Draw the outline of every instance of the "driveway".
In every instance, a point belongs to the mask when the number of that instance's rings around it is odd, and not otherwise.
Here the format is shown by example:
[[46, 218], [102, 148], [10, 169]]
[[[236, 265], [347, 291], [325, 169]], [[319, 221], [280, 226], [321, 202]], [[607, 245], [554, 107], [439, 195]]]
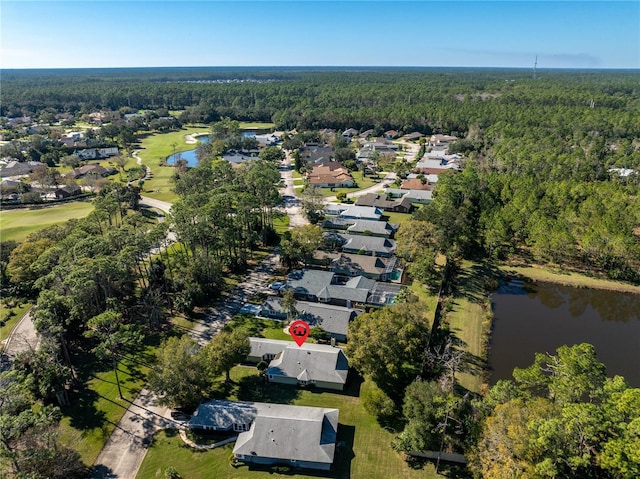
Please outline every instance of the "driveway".
[[[149, 389], [143, 389], [139, 394], [123, 416], [94, 464], [92, 478], [97, 479], [135, 479], [140, 466], [156, 431], [167, 428], [177, 428], [179, 423], [171, 419], [168, 408], [156, 406], [157, 398]], [[256, 294], [264, 291], [279, 266], [279, 255], [272, 254], [267, 257], [255, 268], [202, 320], [196, 323], [194, 327], [186, 332], [199, 343], [204, 344], [211, 340], [222, 328], [242, 307], [245, 302]]]

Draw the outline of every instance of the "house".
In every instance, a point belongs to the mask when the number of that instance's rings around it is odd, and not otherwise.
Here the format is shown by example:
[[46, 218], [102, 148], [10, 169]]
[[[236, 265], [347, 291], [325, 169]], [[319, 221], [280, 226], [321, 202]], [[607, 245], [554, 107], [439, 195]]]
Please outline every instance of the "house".
[[119, 149], [116, 147], [106, 147], [104, 148], [89, 148], [80, 150], [76, 150], [73, 154], [82, 160], [100, 159], [107, 158], [113, 156], [117, 156], [119, 153]]
[[417, 132], [413, 132], [403, 136], [402, 139], [405, 141], [410, 141], [417, 140], [421, 138], [425, 137], [425, 135], [421, 133]]
[[389, 140], [391, 140], [397, 138], [398, 134], [399, 134], [398, 131], [394, 130], [389, 130], [385, 132], [384, 131], [383, 137]]
[[384, 237], [388, 238], [394, 235], [399, 228], [399, 224], [393, 224], [383, 221], [361, 220], [359, 219], [345, 229], [350, 234]]
[[314, 144], [307, 144], [299, 150], [300, 154], [300, 158], [310, 163], [316, 162], [316, 161], [321, 159], [330, 160], [333, 158], [335, 153], [333, 147], [326, 145], [322, 146]]
[[352, 187], [356, 185], [348, 170], [340, 162], [324, 162], [314, 166], [308, 177], [309, 184], [320, 187]]
[[34, 171], [37, 167], [45, 165], [43, 163], [36, 161], [32, 161], [20, 162], [17, 160], [11, 160], [5, 165], [0, 168], [0, 177], [5, 178], [28, 175]]
[[341, 136], [351, 138], [354, 136], [358, 135], [358, 130], [357, 130], [353, 128], [349, 128], [342, 132]]
[[281, 464], [297, 468], [324, 470], [330, 470], [335, 454], [339, 410], [335, 409], [263, 403], [252, 403], [258, 412], [248, 431], [239, 433], [233, 452], [235, 459], [245, 463], [267, 465]]
[[267, 339], [265, 338], [250, 337], [249, 339], [251, 348], [245, 362], [256, 364], [262, 361], [271, 362], [277, 354], [284, 350], [287, 346], [291, 345], [291, 341]]
[[[347, 334], [348, 324], [358, 315], [362, 313], [363, 310], [333, 305], [303, 301], [297, 301], [295, 306], [296, 312], [295, 319], [302, 319], [312, 326], [318, 326], [327, 332], [330, 336], [338, 341], [345, 342], [347, 339]], [[287, 311], [283, 308], [282, 303], [279, 297], [273, 297], [266, 300], [262, 305], [260, 315], [278, 319], [283, 319], [287, 317]], [[255, 352], [253, 342], [251, 352], [246, 361], [257, 362], [261, 360], [271, 360], [272, 349], [266, 349], [271, 346], [262, 346], [256, 345]], [[254, 338], [260, 340], [262, 338]]]
[[413, 206], [411, 202], [402, 198], [394, 200], [388, 200], [385, 196], [374, 193], [368, 193], [359, 197], [356, 202], [356, 206], [363, 206], [378, 207], [386, 211], [405, 213], [411, 213], [413, 210]]
[[345, 253], [361, 254], [375, 256], [390, 257], [394, 255], [397, 247], [395, 240], [387, 238], [381, 237], [358, 235], [344, 234], [340, 234], [344, 242], [340, 250]]
[[409, 201], [413, 204], [419, 203], [420, 204], [425, 204], [431, 201], [432, 199], [433, 190], [407, 190], [390, 188], [384, 190], [385, 194], [391, 198], [401, 198], [405, 200]]
[[228, 161], [234, 166], [236, 166], [247, 161], [256, 160], [258, 159], [258, 157], [254, 157], [247, 154], [243, 152], [230, 152], [222, 155], [222, 159]]
[[116, 170], [112, 168], [107, 169], [97, 164], [90, 164], [74, 169], [63, 176], [75, 179], [81, 178], [88, 175], [92, 175], [98, 177], [105, 177], [116, 173]]
[[397, 258], [393, 257], [389, 257], [371, 256], [356, 254], [341, 253], [338, 257], [331, 261], [330, 266], [330, 271], [340, 275], [352, 277], [361, 276], [378, 281], [397, 281], [401, 279], [403, 271]]
[[191, 418], [186, 424], [189, 429], [200, 431], [231, 432], [239, 432], [248, 430], [258, 414], [258, 409], [253, 403], [243, 402], [235, 402], [223, 400], [217, 400], [200, 404]]
[[82, 194], [81, 188], [77, 185], [69, 185], [60, 188], [55, 191], [55, 195], [56, 199], [64, 199], [68, 198]]
[[267, 134], [256, 134], [255, 137], [260, 147], [272, 146], [276, 145], [280, 141], [280, 137], [273, 133], [269, 133]]
[[315, 386], [321, 388], [341, 391], [346, 383], [349, 369], [348, 360], [341, 348], [333, 346], [310, 343], [303, 343], [301, 347], [291, 341], [270, 363], [265, 372], [269, 382], [303, 386]]
[[426, 177], [423, 179], [415, 178], [407, 179], [403, 180], [401, 184], [400, 189], [407, 190], [430, 190], [434, 186], [430, 184]]
[[354, 219], [363, 220], [378, 221], [382, 218], [382, 213], [379, 208], [377, 208], [374, 206], [356, 206], [350, 205], [339, 213], [339, 217], [346, 219]]
[[374, 287], [375, 281], [362, 277], [353, 278], [343, 284], [339, 284], [333, 272], [305, 269], [294, 271], [288, 275], [286, 284], [281, 288], [280, 293], [291, 289], [297, 299], [336, 305], [350, 308], [354, 305], [367, 303], [370, 290]]
[[450, 169], [459, 170], [460, 166], [459, 162], [460, 158], [458, 155], [439, 155], [429, 154], [417, 163], [415, 168], [420, 170], [429, 169], [439, 169], [446, 170]]
[[429, 142], [430, 146], [441, 146], [445, 145], [448, 146], [452, 142], [458, 139], [457, 137], [448, 135], [440, 134], [433, 134], [430, 138]]
[[358, 135], [360, 139], [365, 139], [373, 135], [374, 130], [373, 129], [369, 129], [365, 131]]
[[338, 215], [352, 206], [354, 206], [350, 204], [338, 203], [329, 203], [324, 206], [323, 211], [325, 215], [336, 216]]
[[214, 400], [200, 404], [192, 417], [186, 424], [189, 429], [194, 430], [229, 433], [230, 438], [237, 434], [233, 452], [235, 459], [247, 463], [269, 465], [279, 464], [309, 469], [330, 470], [334, 458], [339, 414], [337, 409], [297, 406], [267, 403], [220, 400]]

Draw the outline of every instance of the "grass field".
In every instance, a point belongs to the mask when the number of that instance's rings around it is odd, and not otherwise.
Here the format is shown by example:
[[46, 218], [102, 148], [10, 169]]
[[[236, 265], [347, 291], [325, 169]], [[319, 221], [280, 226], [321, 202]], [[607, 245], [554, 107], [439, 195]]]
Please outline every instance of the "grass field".
[[[174, 152], [174, 143], [176, 144], [175, 152], [193, 149], [196, 145], [186, 143], [185, 136], [189, 134], [199, 134], [208, 133], [210, 129], [208, 126], [190, 126], [175, 132], [152, 134], [142, 139], [138, 154], [143, 164], [150, 167], [152, 172], [152, 178], [144, 183], [143, 195], [163, 201], [172, 201], [176, 199], [176, 195], [172, 191], [171, 178], [174, 172], [174, 168], [170, 166], [160, 166], [163, 161]], [[240, 129], [270, 129], [274, 127], [274, 123], [263, 123], [253, 122], [251, 123], [240, 123]]]
[[[144, 384], [149, 368], [140, 366], [139, 362], [148, 363], [152, 358], [152, 349], [148, 349], [136, 355], [135, 361], [125, 359], [118, 364], [118, 375], [124, 399], [119, 398], [115, 374], [112, 368], [97, 368], [90, 358], [78, 359], [73, 362], [79, 365], [79, 373], [86, 385], [82, 390], [73, 393], [72, 405], [62, 409], [63, 417], [60, 428], [62, 441], [79, 452], [84, 463], [90, 466], [94, 463], [103, 447], [123, 415]], [[100, 372], [89, 373], [96, 370]]]
[[344, 394], [317, 390], [306, 390], [274, 384], [263, 384], [258, 376], [255, 367], [237, 366], [231, 372], [233, 384], [227, 395], [232, 399], [284, 403], [288, 404], [339, 409], [338, 445], [333, 471], [326, 473], [314, 473], [280, 474], [271, 470], [250, 469], [246, 466], [232, 467], [228, 461], [234, 444], [217, 449], [196, 452], [185, 446], [174, 431], [164, 431], [157, 434], [137, 475], [137, 479], [149, 479], [161, 477], [167, 467], [173, 466], [182, 478], [197, 479], [211, 478], [222, 479], [252, 479], [297, 477], [301, 478], [314, 477], [368, 479], [432, 479], [437, 477], [432, 464], [427, 464], [421, 469], [411, 469], [400, 454], [390, 448], [393, 434], [379, 426], [374, 418], [365, 411], [359, 397], [362, 391], [371, 387], [370, 383], [351, 376], [351, 385]]
[[565, 272], [555, 271], [548, 268], [533, 266], [519, 266], [501, 265], [499, 270], [511, 275], [520, 275], [531, 280], [554, 283], [570, 286], [587, 288], [611, 290], [625, 292], [640, 293], [640, 286], [611, 280], [596, 278], [572, 272]]
[[199, 133], [208, 133], [209, 127], [196, 127], [186, 128], [176, 132], [153, 134], [146, 137], [141, 141], [140, 148], [138, 155], [142, 160], [143, 164], [150, 167], [152, 172], [152, 178], [145, 181], [142, 195], [164, 201], [174, 201], [177, 197], [172, 191], [172, 185], [170, 180], [174, 172], [174, 168], [170, 166], [161, 166], [161, 163], [169, 156], [174, 153], [173, 143], [177, 144], [174, 151], [178, 152], [193, 149], [195, 145], [186, 143], [185, 135]]
[[487, 266], [475, 263], [464, 262], [456, 284], [456, 289], [450, 311], [446, 315], [446, 319], [453, 334], [460, 342], [462, 349], [468, 354], [467, 371], [458, 373], [457, 378], [461, 386], [475, 392], [481, 392], [485, 378], [484, 371], [486, 360], [486, 343], [490, 329], [491, 321], [491, 304], [488, 296], [493, 290], [491, 285], [497, 273]]
[[93, 209], [93, 205], [87, 201], [76, 201], [56, 205], [6, 210], [0, 212], [0, 237], [1, 241], [14, 240], [18, 242], [24, 241], [29, 234], [39, 229], [55, 224], [62, 223], [73, 218], [82, 218], [87, 216]]

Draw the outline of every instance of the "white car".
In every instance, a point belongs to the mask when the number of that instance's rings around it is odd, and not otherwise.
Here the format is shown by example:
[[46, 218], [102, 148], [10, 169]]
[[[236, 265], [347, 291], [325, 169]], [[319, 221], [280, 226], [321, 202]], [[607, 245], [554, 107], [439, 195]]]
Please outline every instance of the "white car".
[[279, 291], [286, 283], [283, 281], [275, 281], [277, 282], [272, 282], [272, 283], [268, 285], [269, 289], [276, 291]]

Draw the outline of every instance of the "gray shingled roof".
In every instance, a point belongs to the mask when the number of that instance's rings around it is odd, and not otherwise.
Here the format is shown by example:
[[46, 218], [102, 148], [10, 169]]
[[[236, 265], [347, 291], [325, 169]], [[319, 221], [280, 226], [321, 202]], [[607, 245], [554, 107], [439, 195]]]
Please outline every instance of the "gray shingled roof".
[[301, 301], [295, 306], [299, 313], [296, 317], [307, 322], [312, 326], [319, 326], [327, 332], [347, 336], [348, 325], [352, 317], [362, 312], [349, 308], [318, 303], [303, 302]]
[[295, 294], [300, 294], [318, 296], [319, 293], [331, 283], [335, 273], [322, 271], [305, 269], [294, 271], [288, 275], [286, 284], [282, 289], [282, 291], [289, 290], [293, 290]]
[[338, 409], [332, 409], [263, 403], [254, 403], [258, 409], [259, 413], [248, 432], [244, 432], [239, 435], [233, 451], [234, 455], [240, 455], [331, 464], [334, 458], [339, 413]]
[[398, 229], [398, 225], [393, 225], [388, 223], [384, 221], [362, 220], [356, 220], [355, 223], [348, 227], [347, 230], [350, 233], [363, 233], [368, 231], [373, 234], [380, 235], [390, 235]]
[[341, 348], [328, 345], [305, 343], [299, 348], [294, 342], [290, 342], [291, 345], [286, 347], [281, 353], [272, 360], [265, 374], [271, 376], [279, 376], [295, 378], [306, 381], [312, 380], [340, 384], [346, 384], [349, 366], [347, 358]]
[[291, 341], [281, 340], [277, 340], [262, 338], [250, 337], [249, 339], [251, 348], [249, 356], [256, 357], [262, 357], [267, 354], [276, 355], [293, 343]]
[[235, 402], [224, 400], [218, 400], [200, 404], [192, 417], [187, 424], [189, 428], [198, 429], [205, 427], [212, 427], [219, 431], [227, 431], [232, 430], [234, 424], [251, 424], [257, 415], [258, 411], [253, 404], [244, 402]]
[[354, 251], [363, 251], [366, 253], [374, 252], [379, 253], [393, 254], [396, 250], [396, 244], [395, 240], [382, 237], [378, 237], [359, 235], [342, 234], [341, 236], [348, 241], [343, 245], [343, 249]]

